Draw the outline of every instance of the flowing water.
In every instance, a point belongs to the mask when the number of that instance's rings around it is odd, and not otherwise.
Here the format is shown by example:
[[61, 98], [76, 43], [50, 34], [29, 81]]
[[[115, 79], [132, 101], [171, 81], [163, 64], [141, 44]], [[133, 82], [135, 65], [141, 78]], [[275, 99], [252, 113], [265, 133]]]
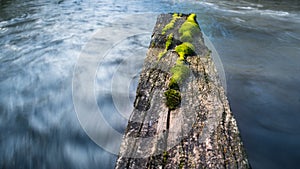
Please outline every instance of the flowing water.
[[[157, 15], [161, 13], [176, 12], [188, 13], [197, 12], [199, 25], [211, 41], [220, 55], [226, 76], [228, 97], [234, 114], [237, 119], [246, 150], [253, 169], [297, 168], [300, 157], [300, 75], [300, 3], [296, 0], [247, 0], [243, 1], [209, 0], [170, 0], [130, 0], [126, 1], [116, 0], [87, 1], [79, 0], [1, 0], [0, 5], [0, 155], [0, 169], [21, 168], [53, 168], [76, 169], [113, 168], [117, 156], [109, 150], [118, 150], [119, 140], [111, 139], [109, 130], [101, 129], [102, 125], [93, 131], [103, 142], [99, 145], [83, 125], [75, 105], [84, 103], [88, 111], [90, 89], [103, 116], [112, 128], [122, 134], [131, 110], [138, 78]], [[76, 72], [88, 72], [96, 69], [91, 79], [79, 76], [84, 83], [81, 88], [76, 82]], [[95, 66], [83, 69], [78, 65], [84, 62]], [[129, 33], [132, 28], [139, 34]], [[90, 121], [98, 121], [91, 116]], [[106, 44], [113, 44], [109, 49]]]

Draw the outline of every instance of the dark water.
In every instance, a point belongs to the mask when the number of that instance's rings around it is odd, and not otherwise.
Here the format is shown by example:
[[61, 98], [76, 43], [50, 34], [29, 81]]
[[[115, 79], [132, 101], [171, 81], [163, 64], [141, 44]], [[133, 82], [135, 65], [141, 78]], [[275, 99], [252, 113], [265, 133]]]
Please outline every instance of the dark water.
[[[212, 42], [220, 55], [226, 75], [228, 95], [232, 109], [237, 119], [250, 162], [254, 169], [297, 168], [300, 157], [300, 49], [300, 1], [261, 0], [235, 1], [216, 0], [196, 1], [166, 1], [135, 0], [123, 1], [115, 0], [111, 1], [105, 0], [99, 1], [65, 0], [44, 1], [38, 0], [8, 0], [0, 2], [0, 151], [0, 168], [70, 168], [74, 169], [113, 168], [116, 156], [104, 150], [108, 147], [118, 148], [118, 141], [110, 139], [108, 131], [104, 130], [95, 131], [100, 138], [106, 138], [105, 145], [99, 146], [85, 133], [80, 124], [74, 107], [74, 95], [79, 95], [84, 103], [89, 101], [84, 97], [86, 92], [78, 93], [74, 87], [73, 75], [80, 58], [99, 61], [99, 53], [107, 50], [100, 45], [117, 42], [105, 55], [105, 59], [99, 64], [92, 83], [97, 104], [110, 125], [122, 134], [130, 112], [136, 84], [156, 17], [159, 13], [176, 12], [194, 12], [198, 14], [198, 20], [204, 32]], [[133, 26], [141, 33], [121, 40], [113, 30], [126, 30]], [[92, 42], [95, 46], [86, 45]], [[127, 85], [124, 90], [122, 83]], [[122, 100], [128, 101], [122, 104]]]

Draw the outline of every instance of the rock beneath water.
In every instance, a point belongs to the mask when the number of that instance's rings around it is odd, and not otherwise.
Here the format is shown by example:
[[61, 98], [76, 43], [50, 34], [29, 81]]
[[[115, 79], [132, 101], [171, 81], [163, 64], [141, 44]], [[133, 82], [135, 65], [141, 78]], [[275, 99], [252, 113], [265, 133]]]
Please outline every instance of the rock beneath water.
[[186, 15], [170, 14], [163, 14], [158, 16], [157, 22], [154, 29], [151, 41], [140, 77], [134, 105], [134, 109], [129, 120], [121, 146], [115, 169], [134, 168], [140, 169], [147, 168], [244, 168], [250, 168], [243, 146], [237, 124], [230, 109], [229, 105], [212, 59], [210, 55], [210, 50], [205, 46], [201, 31], [196, 20], [195, 14]]

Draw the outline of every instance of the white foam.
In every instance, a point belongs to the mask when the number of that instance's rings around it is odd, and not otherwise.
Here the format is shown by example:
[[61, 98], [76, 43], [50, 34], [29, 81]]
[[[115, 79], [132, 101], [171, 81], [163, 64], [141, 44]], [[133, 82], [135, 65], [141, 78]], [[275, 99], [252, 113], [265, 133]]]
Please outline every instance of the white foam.
[[290, 15], [289, 12], [281, 11], [267, 10], [259, 10], [259, 12], [261, 15], [265, 15], [278, 16], [289, 16]]
[[250, 10], [256, 9], [258, 8], [254, 8], [249, 6], [246, 7], [242, 6], [237, 8], [239, 9]]

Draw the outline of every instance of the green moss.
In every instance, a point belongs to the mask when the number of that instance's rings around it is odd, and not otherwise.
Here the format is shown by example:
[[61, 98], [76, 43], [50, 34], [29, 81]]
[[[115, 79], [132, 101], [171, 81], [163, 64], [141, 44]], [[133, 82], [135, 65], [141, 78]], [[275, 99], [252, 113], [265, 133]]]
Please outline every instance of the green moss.
[[178, 32], [182, 34], [182, 33], [188, 31], [192, 33], [190, 34], [197, 33], [199, 32], [199, 28], [197, 24], [198, 23], [192, 22], [190, 22], [186, 20], [181, 26]]
[[192, 42], [193, 40], [193, 35], [200, 32], [199, 26], [198, 25], [196, 21], [196, 14], [192, 14], [190, 15], [189, 15], [187, 19], [182, 25], [179, 30], [179, 32], [181, 35], [180, 40], [184, 42]]
[[165, 165], [167, 163], [168, 153], [169, 152], [165, 151], [163, 153], [163, 164]]
[[162, 30], [162, 33], [163, 35], [169, 30], [173, 28], [174, 28], [175, 23], [177, 19], [181, 17], [181, 16], [176, 13], [174, 13], [171, 22], [170, 20], [170, 24], [169, 22]]
[[180, 59], [179, 57], [176, 61], [176, 65], [182, 65], [186, 62], [185, 61]]
[[158, 61], [159, 60], [168, 52], [164, 50], [164, 51], [159, 53], [158, 57]]
[[181, 17], [180, 14], [174, 13], [173, 14], [172, 16], [174, 17], [172, 18]]
[[173, 33], [172, 33], [167, 37], [166, 44], [164, 51], [159, 53], [158, 58], [159, 61], [167, 52], [167, 51], [172, 43], [173, 37]]
[[193, 42], [193, 38], [191, 32], [190, 31], [186, 31], [185, 33], [184, 31], [180, 37], [180, 40], [184, 42]]
[[166, 100], [166, 104], [169, 109], [172, 110], [176, 109], [176, 107], [178, 107], [180, 105], [181, 101], [181, 96], [179, 91], [173, 89], [169, 89], [165, 92]]
[[[170, 70], [172, 74], [172, 76], [170, 80], [169, 87], [170, 88], [172, 89], [172, 86], [175, 86], [175, 84], [179, 85], [183, 83], [184, 81], [188, 76], [190, 71], [188, 67], [186, 65], [182, 64], [178, 64], [171, 68], [171, 70]], [[175, 89], [174, 87], [173, 89]]]
[[155, 43], [153, 42], [152, 41], [150, 47], [153, 48], [155, 47]]
[[180, 91], [180, 89], [178, 83], [174, 81], [170, 81], [169, 86], [170, 89], [174, 89], [175, 90]]
[[193, 13], [189, 15], [187, 19], [187, 21], [191, 22], [195, 22], [196, 16], [196, 15], [197, 14]]
[[196, 33], [200, 30], [198, 25], [195, 19], [196, 17], [196, 15], [195, 14], [191, 14], [187, 19], [182, 25], [179, 30], [179, 33], [182, 33], [186, 31], [192, 31], [192, 33]]
[[193, 33], [197, 33], [199, 31], [198, 24], [195, 22], [189, 22], [187, 19], [181, 26], [179, 30], [179, 34], [180, 32], [181, 34], [186, 31], [191, 31]]
[[179, 54], [180, 58], [180, 60], [184, 61], [185, 60], [185, 56], [193, 54], [195, 49], [193, 45], [194, 44], [192, 44], [188, 42], [185, 42], [180, 45], [176, 46], [175, 51]]
[[185, 81], [188, 76], [190, 72], [189, 68], [184, 64], [184, 61], [177, 60], [176, 65], [172, 67], [170, 71], [172, 74], [169, 84], [169, 88], [165, 93], [165, 95], [167, 99], [166, 105], [168, 106], [170, 110], [172, 110], [176, 109], [181, 102], [181, 98], [179, 86], [180, 85]]
[[[169, 84], [169, 89], [165, 92], [166, 100], [166, 105], [172, 110], [176, 108], [181, 102], [181, 96], [179, 86], [180, 85], [185, 81], [188, 76], [190, 71], [189, 69], [185, 64], [185, 58], [186, 56], [194, 54], [195, 48], [193, 44], [192, 45], [194, 33], [199, 33], [200, 31], [199, 27], [195, 19], [196, 19], [196, 14], [190, 14], [187, 19], [181, 26], [179, 30], [179, 32], [181, 35], [180, 39], [183, 43], [177, 46], [176, 46], [175, 50], [179, 55], [179, 57], [177, 61], [176, 60], [176, 65], [172, 67], [170, 71], [171, 71], [172, 75]], [[173, 18], [172, 21], [164, 28], [162, 33], [165, 34], [167, 30], [172, 29], [176, 20], [176, 18], [181, 16], [173, 14]], [[164, 53], [168, 50], [170, 45], [171, 45], [173, 38], [173, 34], [170, 34], [166, 42], [166, 46], [164, 52], [162, 52], [159, 56], [159, 58], [163, 57]], [[180, 161], [179, 169], [180, 167], [181, 169], [184, 165], [184, 161]]]
[[168, 35], [166, 43], [165, 50], [168, 50], [170, 46], [172, 43], [173, 37], [173, 33], [169, 34], [171, 35]]
[[174, 27], [175, 21], [173, 20], [165, 26], [162, 31], [163, 36], [166, 32]]

